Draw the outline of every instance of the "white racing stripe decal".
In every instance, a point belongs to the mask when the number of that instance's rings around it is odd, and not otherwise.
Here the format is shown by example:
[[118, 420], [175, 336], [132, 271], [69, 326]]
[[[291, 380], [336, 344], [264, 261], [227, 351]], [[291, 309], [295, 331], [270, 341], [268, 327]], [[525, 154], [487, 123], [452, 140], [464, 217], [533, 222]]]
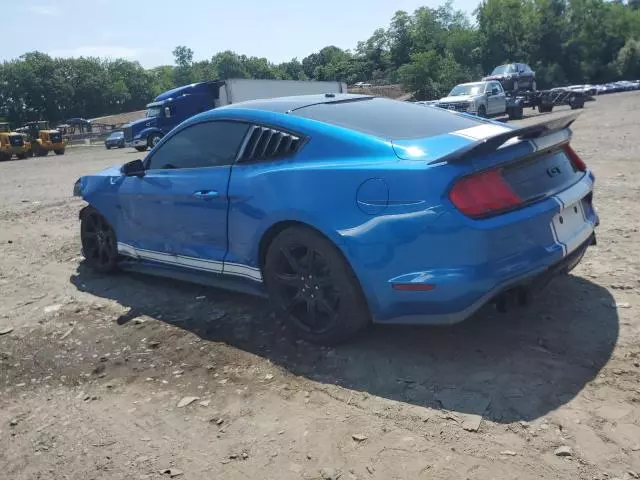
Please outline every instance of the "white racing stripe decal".
[[451, 134], [463, 137], [475, 141], [485, 139], [506, 132], [511, 131], [511, 129], [503, 126], [492, 124], [483, 124], [477, 126], [451, 132]]
[[569, 129], [563, 129], [563, 130], [531, 140], [530, 141], [536, 151], [540, 151], [565, 142], [570, 139], [571, 135]]
[[262, 278], [260, 269], [246, 265], [231, 263], [226, 263], [218, 261], [180, 255], [175, 255], [142, 249], [138, 249], [130, 245], [119, 242], [117, 245], [119, 253], [123, 255], [138, 259], [143, 259], [157, 262], [206, 272], [219, 273], [247, 278], [255, 281], [262, 282]]
[[245, 265], [230, 263], [224, 263], [223, 272], [225, 274], [243, 276], [258, 281], [262, 281], [261, 273], [259, 269]]
[[582, 180], [572, 187], [554, 196], [562, 202], [564, 206], [571, 205], [577, 202], [586, 196], [590, 191], [592, 187], [592, 183], [586, 180], [586, 176]]

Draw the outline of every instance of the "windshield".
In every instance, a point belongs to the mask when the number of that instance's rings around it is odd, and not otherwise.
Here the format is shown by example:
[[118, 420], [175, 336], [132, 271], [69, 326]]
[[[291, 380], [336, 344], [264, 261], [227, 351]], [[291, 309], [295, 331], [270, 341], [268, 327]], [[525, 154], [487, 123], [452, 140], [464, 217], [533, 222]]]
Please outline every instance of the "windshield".
[[469, 84], [467, 85], [459, 85], [453, 88], [449, 95], [450, 96], [477, 95], [484, 93], [484, 84]]
[[122, 132], [114, 132], [108, 137], [111, 138], [118, 138], [123, 137], [124, 133]]
[[146, 117], [148, 118], [152, 117], [156, 117], [160, 116], [161, 112], [161, 108], [159, 107], [151, 107], [147, 109], [146, 113]]
[[512, 63], [507, 65], [502, 65], [497, 67], [493, 70], [492, 74], [494, 74], [515, 73], [516, 71], [515, 67]]

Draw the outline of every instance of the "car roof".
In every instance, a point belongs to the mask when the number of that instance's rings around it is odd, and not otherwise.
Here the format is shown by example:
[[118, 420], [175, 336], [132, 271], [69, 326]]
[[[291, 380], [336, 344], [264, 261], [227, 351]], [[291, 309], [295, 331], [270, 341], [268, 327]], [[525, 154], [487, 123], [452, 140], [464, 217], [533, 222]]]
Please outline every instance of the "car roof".
[[238, 108], [259, 110], [280, 113], [286, 113], [313, 105], [337, 103], [355, 101], [373, 98], [372, 95], [328, 93], [326, 94], [304, 95], [296, 96], [282, 97], [267, 99], [253, 100], [232, 104], [215, 110], [222, 111], [226, 109], [233, 109]]

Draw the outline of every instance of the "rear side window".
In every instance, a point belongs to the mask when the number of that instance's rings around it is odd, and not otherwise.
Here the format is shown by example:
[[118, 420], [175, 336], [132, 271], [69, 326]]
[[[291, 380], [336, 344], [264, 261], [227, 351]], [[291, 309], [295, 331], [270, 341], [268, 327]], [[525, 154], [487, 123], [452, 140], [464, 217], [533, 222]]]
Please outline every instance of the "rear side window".
[[330, 102], [321, 104], [312, 105], [295, 110], [291, 114], [354, 130], [367, 134], [389, 140], [409, 139], [431, 137], [475, 126], [482, 123], [478, 120], [455, 114], [439, 108], [388, 99], [367, 97], [355, 100]]
[[169, 139], [153, 153], [148, 162], [147, 169], [168, 169], [201, 168], [233, 164], [244, 137], [248, 130], [249, 125], [237, 122], [217, 121], [194, 124], [182, 130]]

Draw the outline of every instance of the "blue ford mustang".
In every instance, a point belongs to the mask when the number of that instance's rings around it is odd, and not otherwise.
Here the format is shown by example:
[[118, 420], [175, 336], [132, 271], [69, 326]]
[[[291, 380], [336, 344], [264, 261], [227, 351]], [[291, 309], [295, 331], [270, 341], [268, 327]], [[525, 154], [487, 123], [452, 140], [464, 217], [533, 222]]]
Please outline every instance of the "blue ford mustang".
[[530, 294], [556, 274], [568, 272], [579, 262], [588, 245], [594, 244], [598, 218], [592, 206], [593, 176], [569, 144], [574, 115], [517, 129], [490, 121], [435, 108], [361, 95], [330, 94], [252, 101], [212, 110], [188, 119], [167, 135], [145, 158], [78, 179], [73, 192], [90, 204], [81, 211], [81, 240], [87, 263], [102, 273], [120, 268], [134, 269], [268, 296], [283, 317], [302, 338], [319, 343], [334, 343], [348, 339], [372, 321], [382, 323], [452, 324], [468, 317], [489, 301], [504, 309], [514, 303], [526, 303]]

